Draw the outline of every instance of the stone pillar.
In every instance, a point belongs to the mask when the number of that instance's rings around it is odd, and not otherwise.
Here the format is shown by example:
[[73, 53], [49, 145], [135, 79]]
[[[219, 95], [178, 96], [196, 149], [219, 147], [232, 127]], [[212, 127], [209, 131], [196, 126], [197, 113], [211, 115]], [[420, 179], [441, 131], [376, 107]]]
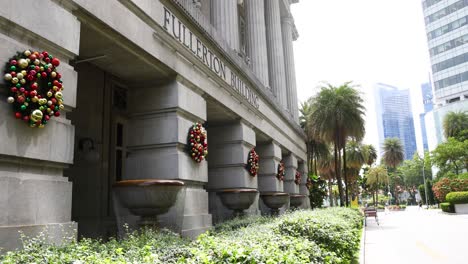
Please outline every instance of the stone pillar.
[[266, 26], [267, 46], [269, 69], [270, 86], [278, 101], [284, 109], [287, 109], [286, 81], [285, 78], [285, 69], [283, 43], [281, 30], [280, 7], [280, 1], [273, 1], [269, 0], [265, 2], [265, 12]]
[[[280, 146], [275, 142], [271, 142], [263, 145], [256, 146], [256, 150], [259, 156], [259, 164], [258, 187], [260, 193], [265, 192], [284, 192], [283, 182], [277, 179], [278, 166], [282, 158]], [[259, 204], [261, 210], [263, 214], [268, 214], [270, 211], [270, 209], [264, 205], [261, 198]]]
[[[0, 68], [5, 69], [5, 63], [19, 52], [29, 49], [40, 51], [46, 50], [61, 61], [58, 71], [61, 73], [64, 86], [65, 109], [60, 111], [61, 117], [53, 117], [43, 129], [31, 128], [24, 122], [15, 118], [11, 105], [6, 102], [6, 89], [2, 71], [0, 106], [0, 181], [0, 256], [6, 251], [21, 248], [20, 232], [29, 237], [35, 237], [42, 232], [49, 242], [58, 244], [76, 235], [77, 224], [71, 220], [72, 194], [72, 184], [64, 174], [64, 170], [73, 165], [74, 141], [75, 128], [66, 117], [76, 106], [77, 73], [69, 63], [79, 53], [80, 31], [80, 23], [73, 14], [54, 1], [14, 1], [9, 3], [0, 11], [2, 18], [2, 24], [0, 32], [0, 61], [4, 62]], [[60, 19], [60, 24], [52, 19], [43, 19], [43, 13]]]
[[131, 129], [127, 140], [129, 153], [126, 163], [126, 172], [124, 176], [127, 179], [175, 179], [184, 181], [186, 188], [182, 223], [178, 222], [178, 208], [173, 207], [168, 213], [160, 218], [163, 226], [175, 227], [183, 236], [194, 237], [211, 227], [212, 220], [208, 210], [208, 193], [203, 189], [208, 179], [207, 175], [208, 165], [206, 161], [199, 163], [193, 161], [186, 150], [187, 136], [190, 127], [197, 121], [202, 122], [206, 120], [206, 101], [201, 95], [187, 87], [180, 76], [174, 81], [157, 88], [153, 87], [133, 89], [129, 95], [130, 117], [128, 125]]
[[266, 37], [264, 0], [245, 0], [246, 10], [246, 22], [247, 28], [246, 32], [247, 46], [247, 54], [251, 61], [251, 67], [258, 78], [265, 86], [269, 86], [268, 62]]
[[[210, 126], [208, 129], [209, 168], [208, 175], [208, 183], [207, 188], [210, 193], [210, 212], [213, 216], [214, 223], [218, 223], [232, 216], [232, 211], [228, 209], [222, 204], [217, 192], [223, 189], [241, 188], [254, 189], [258, 187], [257, 177], [252, 177], [245, 168], [249, 151], [255, 146], [256, 140], [256, 135], [252, 128], [248, 126], [241, 121], [235, 123], [221, 126]], [[258, 196], [256, 200], [253, 204], [247, 211], [248, 214], [258, 214]]]
[[306, 196], [302, 205], [301, 204], [301, 208], [306, 209], [310, 208], [309, 190], [308, 189], [306, 185], [308, 176], [308, 173], [306, 164], [304, 161], [300, 161], [299, 163], [298, 161], [298, 170], [301, 174], [302, 176], [299, 188], [299, 193]]
[[295, 121], [298, 122], [298, 103], [297, 96], [296, 77], [294, 59], [293, 44], [293, 40], [297, 40], [297, 32], [295, 32], [294, 21], [292, 17], [283, 17], [281, 21], [282, 29], [283, 44], [284, 54], [285, 70], [287, 93], [287, 107]]
[[289, 154], [283, 158], [285, 169], [284, 191], [291, 194], [299, 194], [299, 185], [298, 185], [294, 182], [295, 178], [296, 171], [298, 167], [298, 162], [296, 157], [291, 153]]
[[223, 36], [226, 41], [230, 46], [233, 50], [239, 51], [240, 44], [239, 33], [238, 17], [237, 0], [217, 0], [215, 1], [211, 1], [211, 18], [212, 24], [217, 30], [220, 35]]

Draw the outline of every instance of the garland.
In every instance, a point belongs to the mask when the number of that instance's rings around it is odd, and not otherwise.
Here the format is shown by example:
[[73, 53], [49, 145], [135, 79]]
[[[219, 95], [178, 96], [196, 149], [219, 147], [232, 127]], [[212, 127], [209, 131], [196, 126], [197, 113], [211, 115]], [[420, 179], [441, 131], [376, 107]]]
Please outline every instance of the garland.
[[205, 159], [208, 153], [207, 134], [206, 130], [201, 123], [197, 122], [189, 129], [188, 138], [188, 143], [189, 141], [188, 147], [190, 155], [195, 162], [199, 163]]
[[294, 181], [296, 185], [299, 185], [301, 180], [301, 174], [300, 172], [296, 170], [295, 179]]
[[256, 153], [255, 148], [252, 148], [249, 153], [248, 156], [246, 167], [247, 170], [252, 177], [253, 177], [257, 176], [259, 168], [259, 155]]
[[22, 53], [19, 53], [10, 59], [6, 64], [6, 70], [4, 76], [9, 92], [8, 103], [13, 104], [14, 114], [17, 119], [21, 119], [26, 122], [32, 127], [36, 127], [43, 128], [52, 116], [60, 116], [60, 110], [64, 110], [63, 100], [61, 74], [55, 70], [60, 64], [59, 59], [52, 56], [45, 51], [41, 52], [27, 50]]
[[284, 164], [281, 160], [279, 164], [278, 163], [278, 168], [276, 178], [280, 181], [284, 181], [285, 175], [285, 169]]

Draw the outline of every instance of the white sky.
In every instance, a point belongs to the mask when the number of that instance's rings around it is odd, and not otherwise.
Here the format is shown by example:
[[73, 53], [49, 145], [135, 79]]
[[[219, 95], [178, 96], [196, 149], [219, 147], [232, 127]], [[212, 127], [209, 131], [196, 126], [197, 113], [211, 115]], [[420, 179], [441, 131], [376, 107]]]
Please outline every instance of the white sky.
[[377, 145], [378, 144], [373, 95], [368, 93], [372, 91], [372, 84], [378, 82], [384, 83], [402, 88], [409, 88], [412, 94], [412, 105], [418, 146], [422, 144], [419, 129], [419, 114], [422, 110], [420, 85], [429, 80], [430, 65], [422, 9], [421, 0], [300, 0], [298, 4], [292, 4], [292, 11], [299, 34], [299, 38], [294, 44], [296, 70], [299, 101], [304, 101], [318, 91], [317, 86], [324, 81], [337, 85], [349, 80], [360, 85], [365, 94], [366, 106], [368, 110], [366, 127], [367, 133], [365, 141]]

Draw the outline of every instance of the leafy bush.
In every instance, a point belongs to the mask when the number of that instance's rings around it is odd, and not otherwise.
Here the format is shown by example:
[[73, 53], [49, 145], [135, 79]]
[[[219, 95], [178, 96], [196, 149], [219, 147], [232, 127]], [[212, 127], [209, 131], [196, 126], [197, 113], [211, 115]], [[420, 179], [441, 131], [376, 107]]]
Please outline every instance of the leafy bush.
[[446, 201], [452, 204], [461, 204], [468, 203], [468, 191], [464, 191], [466, 192], [454, 192], [448, 193], [446, 197]]
[[342, 258], [334, 261], [338, 263], [342, 261], [346, 263], [351, 261], [359, 248], [360, 234], [362, 223], [362, 216], [358, 211], [350, 210], [344, 210], [337, 208], [333, 208], [325, 211], [314, 211], [317, 213], [302, 212], [292, 215], [286, 215], [279, 220], [279, 224], [277, 228], [278, 232], [289, 236], [298, 237], [304, 237], [317, 243], [323, 251], [330, 252], [330, 256]]
[[434, 193], [439, 201], [441, 202], [445, 202], [446, 195], [451, 192], [453, 192], [468, 191], [468, 179], [455, 179], [443, 178], [438, 181], [438, 182], [434, 184], [432, 190], [433, 188]]
[[453, 213], [454, 212], [454, 208], [452, 204], [448, 203], [441, 203], [440, 205], [443, 212]]
[[[427, 197], [428, 195], [428, 204], [431, 205], [437, 204], [436, 203], [433, 190], [432, 189], [433, 187], [432, 182], [431, 180], [427, 180], [426, 182], [426, 186], [428, 191]], [[426, 190], [424, 186], [424, 184], [422, 184], [418, 186], [418, 190], [423, 204], [426, 204], [426, 196], [425, 192]]]
[[312, 211], [297, 211], [288, 213], [276, 218], [255, 216], [246, 218], [238, 218], [220, 225], [202, 235], [196, 241], [190, 241], [182, 238], [178, 235], [166, 230], [155, 231], [147, 229], [137, 232], [128, 233], [124, 239], [119, 240], [112, 238], [108, 241], [104, 242], [100, 240], [86, 239], [61, 246], [48, 245], [44, 237], [26, 242], [23, 250], [8, 253], [0, 258], [0, 263], [4, 264], [21, 263], [71, 263], [75, 264], [94, 263], [184, 263], [190, 264], [203, 263], [349, 263], [358, 250], [363, 217], [358, 211], [344, 208], [332, 208]]

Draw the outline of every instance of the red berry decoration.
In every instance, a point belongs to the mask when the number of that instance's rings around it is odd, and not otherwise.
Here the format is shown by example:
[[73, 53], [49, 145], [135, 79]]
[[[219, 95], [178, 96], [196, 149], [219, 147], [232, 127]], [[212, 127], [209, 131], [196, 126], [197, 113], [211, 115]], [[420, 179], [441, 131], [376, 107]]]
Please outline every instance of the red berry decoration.
[[197, 122], [189, 129], [188, 138], [188, 147], [189, 153], [193, 160], [199, 163], [203, 161], [206, 157], [208, 153], [207, 134], [206, 130], [201, 123]]
[[279, 181], [284, 181], [285, 175], [285, 167], [283, 162], [281, 161], [278, 165], [278, 169], [277, 174], [276, 176]]
[[252, 177], [254, 177], [258, 175], [259, 165], [259, 155], [256, 153], [255, 148], [252, 148], [249, 153], [247, 161], [246, 168], [249, 173]]
[[[19, 53], [8, 61], [4, 75], [4, 80], [9, 88], [8, 103], [12, 104], [16, 118], [20, 119], [28, 123], [30, 127], [38, 127], [42, 128], [52, 116], [61, 116], [58, 110], [63, 108], [63, 85], [60, 79], [61, 75], [57, 72], [56, 68], [60, 63], [59, 59], [49, 55], [46, 51], [40, 52], [27, 50], [22, 53]], [[52, 101], [55, 108], [48, 111], [48, 101]], [[49, 87], [49, 83], [53, 85]]]
[[296, 170], [295, 179], [294, 181], [296, 185], [299, 185], [301, 180], [301, 174], [298, 170], [297, 172]]

